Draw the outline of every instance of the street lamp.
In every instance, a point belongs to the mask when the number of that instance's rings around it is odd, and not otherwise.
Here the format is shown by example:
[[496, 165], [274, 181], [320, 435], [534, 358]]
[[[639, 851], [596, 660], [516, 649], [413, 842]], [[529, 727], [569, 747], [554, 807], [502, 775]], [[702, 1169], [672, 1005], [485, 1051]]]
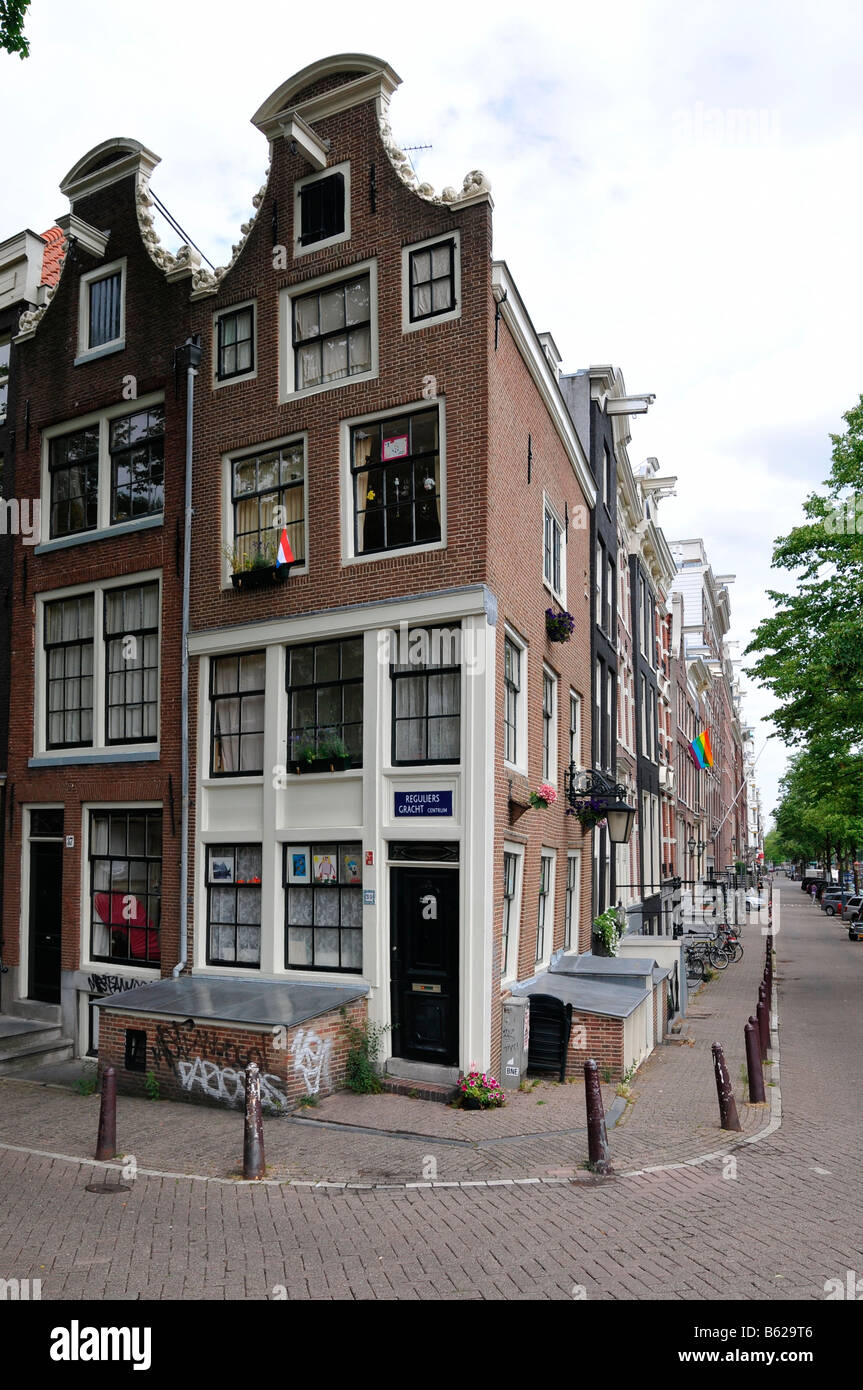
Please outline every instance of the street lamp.
[[605, 816], [609, 837], [612, 843], [625, 844], [630, 838], [637, 810], [626, 802], [626, 787], [611, 781], [607, 775], [595, 769], [578, 771], [573, 761], [568, 769], [565, 779], [565, 792], [571, 811], [577, 811], [582, 800], [588, 797], [598, 800], [601, 804]]
[[690, 856], [694, 856], [696, 851], [697, 845], [694, 835], [690, 837], [687, 843], [687, 846], [689, 850]]

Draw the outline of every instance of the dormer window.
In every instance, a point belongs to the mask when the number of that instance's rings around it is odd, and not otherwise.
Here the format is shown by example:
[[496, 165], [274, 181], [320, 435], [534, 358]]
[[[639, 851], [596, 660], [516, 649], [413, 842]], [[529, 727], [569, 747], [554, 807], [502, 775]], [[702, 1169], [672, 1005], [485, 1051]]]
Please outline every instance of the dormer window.
[[295, 254], [302, 254], [307, 250], [315, 250], [347, 240], [350, 235], [350, 187], [349, 164], [345, 163], [332, 169], [323, 175], [316, 174], [300, 181], [295, 186], [294, 226], [295, 230]]
[[77, 363], [125, 348], [125, 287], [126, 261], [122, 260], [82, 275], [80, 282], [78, 351]]

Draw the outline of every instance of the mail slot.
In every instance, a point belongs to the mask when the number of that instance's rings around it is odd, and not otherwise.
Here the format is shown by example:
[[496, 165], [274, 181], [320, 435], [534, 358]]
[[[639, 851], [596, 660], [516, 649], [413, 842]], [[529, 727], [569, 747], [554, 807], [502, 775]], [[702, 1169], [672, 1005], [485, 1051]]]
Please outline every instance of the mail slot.
[[441, 992], [441, 988], [440, 984], [419, 983], [413, 983], [412, 988], [413, 992], [426, 992], [439, 993]]

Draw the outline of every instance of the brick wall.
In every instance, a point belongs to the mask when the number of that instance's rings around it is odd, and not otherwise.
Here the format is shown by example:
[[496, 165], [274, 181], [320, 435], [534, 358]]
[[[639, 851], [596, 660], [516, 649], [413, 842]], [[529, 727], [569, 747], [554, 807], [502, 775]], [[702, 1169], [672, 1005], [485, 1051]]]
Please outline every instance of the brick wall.
[[[571, 1040], [568, 1050], [566, 1076], [582, 1079], [584, 1063], [590, 1059], [596, 1060], [601, 1080], [620, 1081], [624, 1070], [624, 1020], [592, 1014], [578, 1014], [573, 1011]], [[572, 1046], [572, 1037], [578, 1028], [584, 1028], [586, 1036], [586, 1046], [582, 1048]]]
[[[243, 1070], [249, 1061], [256, 1061], [262, 1076], [262, 1102], [267, 1110], [275, 1111], [284, 1103], [295, 1104], [307, 1094], [326, 1095], [344, 1085], [349, 1046], [343, 1023], [361, 1024], [368, 1014], [365, 997], [346, 1005], [344, 1020], [337, 1009], [284, 1030], [203, 1020], [190, 1030], [182, 1021], [125, 1012], [121, 1004], [100, 1009], [99, 1046], [100, 1071], [111, 1065], [116, 1069], [118, 1089], [126, 1094], [146, 1095], [147, 1072], [152, 1072], [158, 1082], [160, 1098], [239, 1108], [244, 1102]], [[146, 1032], [145, 1071], [130, 1071], [125, 1066], [127, 1029]]]

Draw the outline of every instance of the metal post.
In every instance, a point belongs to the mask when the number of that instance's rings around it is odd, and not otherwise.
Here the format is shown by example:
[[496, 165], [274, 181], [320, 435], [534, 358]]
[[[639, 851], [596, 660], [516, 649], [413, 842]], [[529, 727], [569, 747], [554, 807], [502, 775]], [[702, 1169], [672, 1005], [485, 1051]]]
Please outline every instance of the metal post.
[[589, 1166], [593, 1172], [603, 1175], [612, 1173], [610, 1155], [597, 1064], [595, 1060], [589, 1059], [584, 1065], [585, 1093], [588, 1132]]
[[757, 1024], [751, 1021], [746, 1023], [744, 1028], [747, 1063], [749, 1098], [750, 1103], [763, 1103], [766, 1099], [760, 1043]]
[[756, 1017], [759, 1030], [762, 1058], [766, 1059], [770, 1043], [769, 1024], [769, 1015], [767, 1002], [761, 985], [759, 989], [759, 999], [756, 1011]]
[[719, 1107], [721, 1128], [725, 1130], [740, 1131], [742, 1127], [739, 1120], [736, 1104], [722, 1049], [718, 1043], [713, 1043], [712, 1049]]
[[245, 1067], [245, 1121], [244, 1136], [243, 1177], [247, 1180], [259, 1180], [265, 1177], [266, 1172], [264, 1151], [259, 1069], [256, 1063], [252, 1062]]
[[105, 1161], [113, 1159], [117, 1153], [116, 1132], [116, 1070], [110, 1065], [103, 1074], [102, 1079], [97, 1147], [95, 1155], [96, 1160]]

